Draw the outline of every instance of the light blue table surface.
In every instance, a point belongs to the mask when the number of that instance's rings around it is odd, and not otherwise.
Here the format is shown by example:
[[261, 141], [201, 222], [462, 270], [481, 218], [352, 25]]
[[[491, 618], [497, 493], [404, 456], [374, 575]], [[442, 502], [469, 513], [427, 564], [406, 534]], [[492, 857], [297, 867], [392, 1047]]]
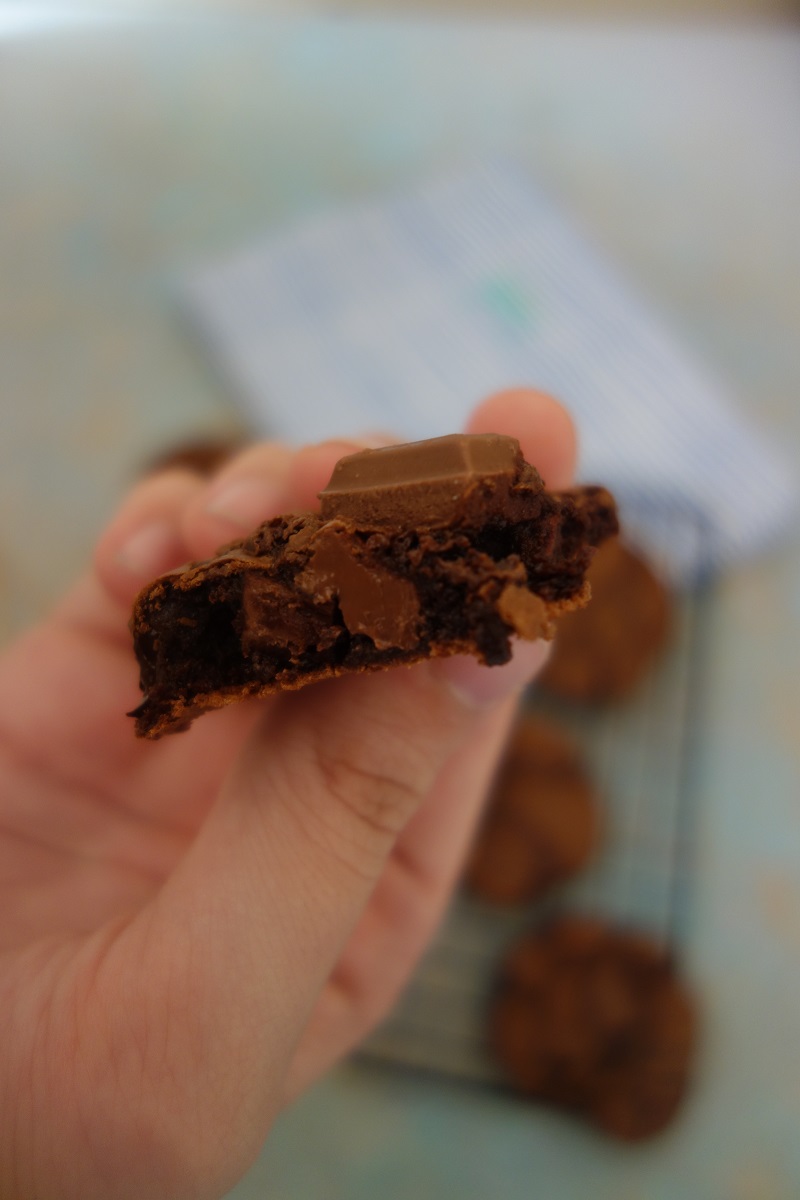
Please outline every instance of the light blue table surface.
[[[141, 461], [176, 435], [235, 427], [230, 400], [178, 320], [171, 283], [185, 265], [311, 210], [404, 181], [478, 153], [511, 151], [523, 159], [652, 298], [690, 346], [729, 383], [744, 407], [800, 460], [800, 36], [786, 31], [690, 32], [525, 25], [195, 19], [0, 41], [0, 381], [4, 429], [0, 445], [0, 627], [6, 637], [45, 608], [63, 586]], [[516, 1200], [797, 1200], [800, 1188], [800, 559], [797, 539], [721, 581], [712, 624], [705, 735], [701, 749], [698, 865], [687, 957], [704, 1002], [705, 1032], [698, 1084], [680, 1122], [657, 1143], [633, 1149], [615, 1146], [555, 1115], [530, 1111], [505, 1098], [353, 1065], [340, 1068], [280, 1120], [259, 1162], [231, 1195], [236, 1200], [391, 1200], [410, 1197]]]

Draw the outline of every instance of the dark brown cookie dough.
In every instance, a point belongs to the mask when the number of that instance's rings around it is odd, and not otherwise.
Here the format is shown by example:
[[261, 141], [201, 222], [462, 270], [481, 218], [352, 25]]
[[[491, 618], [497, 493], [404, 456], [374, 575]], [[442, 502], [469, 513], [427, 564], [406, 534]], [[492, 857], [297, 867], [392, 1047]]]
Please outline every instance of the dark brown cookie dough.
[[644, 935], [615, 928], [599, 920], [567, 916], [520, 940], [506, 957], [490, 1013], [489, 1044], [512, 1085], [521, 1092], [579, 1113], [609, 1134], [628, 1141], [644, 1139], [661, 1131], [675, 1115], [690, 1082], [697, 1031], [696, 1006], [677, 974], [668, 950]]
[[321, 498], [321, 511], [276, 517], [211, 560], [168, 573], [147, 586], [136, 599], [131, 624], [144, 699], [135, 712], [137, 735], [151, 738], [184, 728], [200, 713], [248, 696], [264, 695], [347, 672], [377, 669], [443, 655], [470, 653], [492, 666], [509, 660], [512, 634], [529, 639], [551, 636], [554, 618], [586, 602], [585, 573], [596, 545], [617, 530], [614, 499], [597, 486], [549, 494], [534, 468], [525, 463], [516, 440], [498, 435], [456, 435], [423, 442], [364, 451], [340, 460]]
[[467, 866], [465, 879], [468, 889], [487, 903], [511, 905], [534, 900], [580, 871], [588, 862], [599, 841], [601, 823], [597, 796], [583, 765], [578, 747], [557, 727], [538, 716], [521, 717], [507, 747], [493, 790], [487, 811]]
[[559, 627], [550, 659], [540, 678], [541, 687], [558, 696], [578, 702], [599, 703], [623, 699], [633, 692], [665, 646], [671, 626], [671, 604], [668, 592], [641, 557], [615, 539], [604, 544], [587, 571], [593, 599], [587, 609], [566, 615]]

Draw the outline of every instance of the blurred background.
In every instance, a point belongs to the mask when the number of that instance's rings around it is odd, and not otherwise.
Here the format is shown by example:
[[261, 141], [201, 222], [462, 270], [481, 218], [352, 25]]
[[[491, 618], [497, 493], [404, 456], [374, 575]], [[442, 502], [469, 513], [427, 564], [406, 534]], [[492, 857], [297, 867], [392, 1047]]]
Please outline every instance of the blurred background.
[[[420, 186], [467, 163], [513, 159], [595, 252], [632, 286], [632, 298], [697, 368], [759, 446], [781, 446], [780, 471], [796, 470], [800, 452], [800, 11], [790, 0], [570, 0], [561, 3], [450, 1], [421, 6], [372, 1], [204, 5], [176, 3], [0, 6], [0, 633], [5, 641], [42, 614], [75, 576], [119, 498], [153, 459], [186, 440], [243, 438], [282, 425], [280, 389], [245, 403], [218, 305], [216, 337], [186, 302], [187, 279], [215, 279], [216, 265], [264, 244], [281, 254], [292, 231]], [[679, 950], [704, 1018], [693, 1088], [676, 1121], [656, 1140], [631, 1149], [492, 1087], [387, 1067], [394, 1049], [341, 1067], [282, 1119], [256, 1167], [231, 1196], [334, 1200], [550, 1196], [620, 1200], [795, 1200], [800, 1191], [800, 765], [800, 543], [789, 503], [759, 552], [733, 558], [703, 583], [670, 591], [675, 632], [648, 684], [598, 718], [578, 708], [554, 710], [579, 743], [602, 792], [636, 793], [639, 819], [653, 795], [672, 805], [665, 835], [681, 855]], [[613, 828], [627, 829], [625, 812], [606, 794]], [[758, 501], [743, 471], [741, 505]], [[332, 415], [318, 396], [308, 413]], [[497, 373], [496, 387], [524, 381]], [[614, 871], [593, 877], [601, 893]], [[637, 765], [617, 774], [608, 759]]]

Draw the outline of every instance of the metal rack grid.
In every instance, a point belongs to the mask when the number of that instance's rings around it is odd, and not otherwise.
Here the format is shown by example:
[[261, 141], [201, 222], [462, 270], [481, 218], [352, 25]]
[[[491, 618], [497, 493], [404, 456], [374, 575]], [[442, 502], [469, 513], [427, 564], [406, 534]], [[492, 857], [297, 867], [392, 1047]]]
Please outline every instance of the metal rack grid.
[[684, 596], [677, 603], [671, 649], [630, 703], [603, 711], [585, 711], [532, 694], [526, 706], [561, 723], [580, 744], [605, 806], [605, 844], [592, 866], [581, 877], [549, 899], [515, 911], [495, 909], [460, 894], [454, 900], [441, 932], [391, 1015], [359, 1052], [365, 1059], [430, 1071], [472, 1083], [497, 1086], [503, 1079], [486, 1052], [484, 1037], [485, 1013], [497, 966], [509, 942], [553, 911], [587, 911], [649, 931], [680, 947], [690, 907], [696, 798], [695, 778], [711, 589], [707, 587]]

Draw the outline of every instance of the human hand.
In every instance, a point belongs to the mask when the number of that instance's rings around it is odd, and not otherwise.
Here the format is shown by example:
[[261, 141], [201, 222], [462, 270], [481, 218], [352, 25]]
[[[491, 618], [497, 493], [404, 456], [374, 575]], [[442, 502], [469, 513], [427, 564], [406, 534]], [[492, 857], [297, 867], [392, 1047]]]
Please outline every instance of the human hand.
[[[159, 743], [137, 741], [125, 712], [138, 702], [137, 673], [126, 622], [134, 595], [150, 578], [190, 558], [203, 557], [277, 512], [312, 506], [335, 461], [353, 446], [328, 443], [294, 452], [271, 443], [246, 450], [210, 482], [180, 470], [141, 483], [102, 537], [93, 567], [49, 618], [10, 648], [0, 665], [0, 1007], [0, 1194], [6, 1200], [148, 1200], [219, 1197], [245, 1172], [279, 1110], [366, 1034], [389, 1009], [439, 920], [457, 875], [520, 692], [545, 657], [541, 644], [519, 644], [509, 665], [488, 669], [469, 659], [444, 659], [402, 670], [336, 679], [293, 693], [232, 706]], [[512, 434], [552, 488], [569, 484], [574, 461], [573, 429], [562, 408], [542, 394], [518, 391], [489, 398], [472, 416], [468, 429]]]

